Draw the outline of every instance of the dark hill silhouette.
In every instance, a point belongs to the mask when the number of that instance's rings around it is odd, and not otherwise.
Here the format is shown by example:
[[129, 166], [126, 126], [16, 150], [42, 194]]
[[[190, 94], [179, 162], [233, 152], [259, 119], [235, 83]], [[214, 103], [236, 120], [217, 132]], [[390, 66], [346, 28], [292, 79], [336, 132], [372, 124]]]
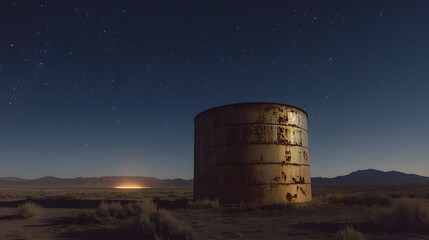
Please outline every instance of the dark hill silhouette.
[[22, 181], [26, 181], [26, 179], [19, 178], [15, 177], [4, 177], [0, 178], [0, 181], [4, 180], [3, 181], [17, 182]]
[[177, 179], [161, 179], [150, 177], [141, 177], [137, 176], [133, 177], [129, 176], [116, 176], [94, 177], [63, 178], [59, 178], [50, 176], [30, 180], [11, 177], [0, 178], [0, 187], [49, 187], [56, 188], [54, 187], [69, 188], [109, 188], [118, 186], [124, 183], [129, 183], [138, 184], [142, 186], [156, 188], [160, 188], [193, 187], [193, 180]]
[[344, 176], [339, 176], [332, 178], [328, 178], [318, 177], [312, 178], [312, 184], [315, 185], [414, 185], [429, 184], [429, 177], [420, 176], [415, 174], [408, 174], [396, 171], [388, 171], [386, 172], [378, 170], [372, 169], [365, 170], [360, 170], [356, 171]]

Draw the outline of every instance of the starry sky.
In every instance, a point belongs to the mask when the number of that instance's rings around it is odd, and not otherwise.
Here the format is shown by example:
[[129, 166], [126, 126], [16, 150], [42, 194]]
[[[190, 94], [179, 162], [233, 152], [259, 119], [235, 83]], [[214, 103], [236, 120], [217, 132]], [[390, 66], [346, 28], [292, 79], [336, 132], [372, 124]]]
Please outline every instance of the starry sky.
[[48, 175], [62, 177], [125, 175], [148, 176], [163, 178], [193, 178], [193, 119], [196, 114], [211, 107], [230, 103], [263, 101], [284, 103], [298, 106], [308, 111], [311, 169], [312, 176], [337, 176], [361, 169], [395, 170], [429, 176], [429, 13], [429, 0], [406, 1], [388, 0], [287, 1], [135, 1], [89, 0], [49, 1], [27, 0], [17, 1], [1, 0], [0, 5], [0, 176], [35, 178]]

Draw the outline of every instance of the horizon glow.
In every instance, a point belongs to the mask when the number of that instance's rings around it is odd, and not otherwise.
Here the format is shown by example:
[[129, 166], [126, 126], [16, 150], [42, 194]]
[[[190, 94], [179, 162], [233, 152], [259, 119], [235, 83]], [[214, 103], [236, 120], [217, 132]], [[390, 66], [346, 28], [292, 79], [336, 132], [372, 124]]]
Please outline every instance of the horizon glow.
[[149, 188], [151, 187], [137, 186], [131, 186], [125, 185], [123, 186], [116, 186], [113, 188], [118, 189], [140, 189]]

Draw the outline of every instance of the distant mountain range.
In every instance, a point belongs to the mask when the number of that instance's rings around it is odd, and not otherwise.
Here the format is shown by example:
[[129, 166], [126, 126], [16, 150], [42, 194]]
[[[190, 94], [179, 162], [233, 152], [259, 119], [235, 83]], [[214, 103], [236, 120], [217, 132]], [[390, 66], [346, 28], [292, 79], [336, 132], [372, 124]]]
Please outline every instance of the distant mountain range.
[[386, 172], [378, 170], [372, 169], [368, 169], [366, 170], [360, 170], [356, 171], [344, 176], [338, 176], [333, 178], [315, 177], [311, 179], [313, 185], [429, 185], [429, 177], [426, 177], [413, 174], [408, 174], [396, 171], [388, 171]]
[[137, 177], [117, 176], [95, 177], [62, 178], [48, 176], [32, 180], [13, 177], [0, 177], [0, 187], [48, 187], [56, 188], [54, 187], [63, 188], [111, 188], [125, 184], [129, 184], [155, 188], [184, 188], [193, 186], [193, 180], [186, 180], [178, 178], [174, 179], [161, 179], [150, 177]]
[[[111, 188], [126, 183], [136, 184], [142, 186], [156, 188], [182, 188], [193, 187], [193, 180], [186, 180], [178, 178], [174, 179], [161, 179], [150, 177], [135, 177], [117, 176], [95, 177], [61, 178], [59, 178], [49, 176], [31, 180], [12, 177], [0, 177], [0, 187], [19, 187], [70, 188]], [[332, 178], [316, 177], [311, 179], [313, 186], [321, 185], [325, 186], [332, 185], [389, 185], [429, 185], [429, 177], [422, 176], [394, 171], [390, 171], [386, 172], [373, 169], [359, 170], [344, 176], [340, 176]]]

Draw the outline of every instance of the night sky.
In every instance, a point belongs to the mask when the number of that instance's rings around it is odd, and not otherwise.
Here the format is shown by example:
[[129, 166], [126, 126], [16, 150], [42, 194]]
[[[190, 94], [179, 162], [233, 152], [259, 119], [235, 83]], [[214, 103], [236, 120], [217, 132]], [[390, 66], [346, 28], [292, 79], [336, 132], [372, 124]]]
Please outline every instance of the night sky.
[[255, 101], [278, 102], [297, 106], [308, 111], [311, 170], [312, 176], [338, 176], [360, 169], [395, 170], [429, 176], [429, 1], [345, 1], [108, 1], [104, 0], [60, 1], [16, 1], [0, 0], [0, 176], [35, 178], [48, 175], [62, 177], [125, 175], [151, 176], [162, 178], [193, 178], [193, 119], [196, 114], [214, 106], [232, 103]]

